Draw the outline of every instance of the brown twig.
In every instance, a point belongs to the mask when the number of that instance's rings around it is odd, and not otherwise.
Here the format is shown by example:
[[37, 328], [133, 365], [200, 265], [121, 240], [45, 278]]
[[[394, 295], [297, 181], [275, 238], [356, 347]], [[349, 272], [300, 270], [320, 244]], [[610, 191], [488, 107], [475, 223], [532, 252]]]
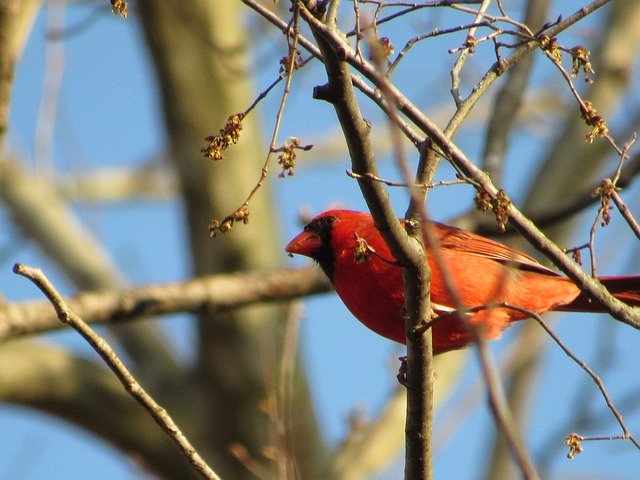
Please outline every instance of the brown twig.
[[416, 183], [408, 184], [405, 182], [399, 182], [393, 181], [379, 177], [370, 173], [360, 174], [354, 173], [353, 171], [347, 170], [346, 172], [347, 176], [356, 179], [366, 179], [372, 181], [379, 182], [391, 187], [396, 187], [426, 189], [430, 189], [443, 186], [450, 186], [468, 184], [468, 181], [462, 179], [446, 181], [441, 181], [427, 184], [423, 183], [418, 184]]
[[[528, 33], [532, 35], [530, 30], [527, 24], [517, 21], [511, 18], [505, 14], [504, 10], [501, 11], [502, 16], [491, 15], [484, 12], [482, 15], [482, 17], [489, 21], [493, 22], [497, 22], [506, 23], [510, 24], [522, 31]], [[451, 8], [460, 11], [471, 14], [477, 17], [481, 14], [480, 9], [474, 9], [455, 3], [457, 4], [451, 5]]]
[[277, 148], [277, 140], [284, 111], [290, 91], [293, 73], [297, 68], [298, 43], [300, 35], [299, 26], [299, 15], [294, 3], [293, 16], [290, 26], [285, 32], [288, 43], [288, 54], [284, 63], [283, 74], [285, 75], [286, 81], [276, 118], [269, 149], [262, 167], [258, 180], [243, 202], [236, 210], [221, 221], [215, 219], [211, 221], [209, 228], [210, 235], [214, 237], [217, 231], [224, 233], [228, 232], [237, 221], [247, 224], [249, 217], [249, 205], [253, 197], [262, 187], [267, 177], [273, 153], [280, 151], [286, 152], [287, 157], [283, 160], [285, 153], [280, 156], [283, 167], [283, 178], [285, 172], [292, 176], [295, 163], [295, 149], [308, 150], [313, 146], [300, 146], [298, 138], [291, 139], [284, 147]]
[[[396, 2], [388, 2], [381, 0], [358, 0], [364, 4], [372, 4], [377, 5], [380, 10], [384, 7], [408, 7], [400, 11], [380, 19], [375, 22], [377, 26], [387, 23], [400, 17], [424, 8], [453, 7], [457, 4], [480, 4], [483, 0], [462, 0], [464, 1], [452, 0], [430, 1], [419, 4], [415, 2], [404, 2], [400, 1]], [[348, 35], [350, 35], [354, 32], [349, 32]]]
[[614, 202], [620, 213], [627, 222], [630, 227], [638, 239], [640, 239], [640, 226], [629, 210], [627, 206], [623, 201], [617, 192], [615, 190], [611, 192], [611, 198]]
[[[557, 202], [551, 207], [538, 212], [534, 211], [528, 211], [524, 213], [540, 228], [551, 225], [566, 219], [588, 207], [598, 201], [599, 197], [592, 194], [601, 184], [601, 179], [597, 182], [587, 187], [581, 192], [562, 202]], [[620, 188], [627, 187], [637, 177], [640, 172], [640, 155], [636, 155], [630, 160], [623, 167], [612, 174], [609, 178], [617, 178], [616, 185]], [[499, 233], [494, 221], [489, 222], [480, 222], [474, 225], [473, 230], [477, 233], [484, 235], [495, 235]], [[515, 232], [512, 228], [507, 230], [507, 234]]]
[[[466, 61], [467, 56], [472, 50], [472, 45], [475, 45], [474, 34], [478, 27], [473, 27], [468, 30], [465, 47], [460, 50], [460, 53], [451, 71], [451, 93], [457, 107], [460, 107], [463, 100], [459, 92], [460, 78], [460, 73]], [[474, 19], [474, 23], [479, 23], [483, 20], [486, 10], [491, 2], [488, 0], [483, 0], [478, 10]]]
[[640, 443], [636, 440], [627, 427], [621, 415], [618, 411], [610, 397], [601, 379], [585, 362], [578, 358], [546, 324], [542, 318], [536, 313], [522, 308], [516, 305], [504, 303], [503, 306], [510, 309], [523, 313], [537, 321], [545, 331], [563, 351], [569, 357], [589, 375], [598, 387], [608, 407], [616, 419], [623, 432], [623, 438], [630, 440], [640, 451]]
[[571, 76], [563, 66], [558, 52], [561, 50], [565, 51], [569, 49], [559, 47], [555, 38], [549, 38], [545, 35], [540, 35], [540, 46], [545, 54], [559, 70], [564, 78], [571, 92], [578, 103], [581, 114], [586, 124], [593, 128], [586, 136], [587, 141], [591, 142], [598, 136], [605, 138], [620, 156], [624, 156], [622, 147], [618, 146], [616, 142], [610, 134], [604, 118], [597, 114], [596, 110], [591, 103], [582, 99], [574, 84]]
[[156, 423], [160, 426], [176, 445], [187, 460], [202, 477], [211, 480], [220, 480], [216, 473], [209, 467], [169, 415], [142, 387], [136, 380], [106, 341], [92, 330], [82, 319], [69, 309], [61, 296], [40, 269], [33, 268], [22, 264], [16, 264], [13, 269], [15, 273], [28, 279], [38, 287], [49, 300], [54, 308], [60, 321], [72, 327], [87, 341], [119, 379], [129, 394], [147, 410]]

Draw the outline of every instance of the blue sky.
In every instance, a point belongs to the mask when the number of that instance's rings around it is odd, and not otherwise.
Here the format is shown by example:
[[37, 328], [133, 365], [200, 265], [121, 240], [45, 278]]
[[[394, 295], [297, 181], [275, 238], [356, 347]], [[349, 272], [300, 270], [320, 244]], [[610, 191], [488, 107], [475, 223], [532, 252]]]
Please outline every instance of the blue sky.
[[[87, 29], [73, 35], [45, 56], [46, 9], [39, 15], [16, 77], [8, 138], [9, 147], [32, 165], [35, 157], [34, 141], [47, 58], [63, 58], [64, 66], [52, 154], [57, 172], [89, 172], [95, 168], [140, 166], [159, 154], [166, 145], [157, 88], [133, 9], [126, 21], [112, 16], [107, 7]], [[364, 329], [332, 294], [306, 301], [301, 343], [326, 438], [335, 443], [345, 434], [348, 413], [362, 406], [373, 417], [396, 386], [395, 371], [402, 348]], [[91, 472], [98, 478], [138, 478], [138, 472], [123, 455], [72, 426], [36, 412], [9, 405], [0, 405], [0, 437], [13, 439], [0, 450], [0, 478], [30, 479], [49, 478], [81, 479]], [[76, 213], [102, 242], [130, 284], [179, 280], [188, 276], [186, 242], [181, 227], [181, 204], [175, 199], [137, 201], [126, 204], [79, 206]], [[570, 315], [555, 326], [558, 333], [587, 362], [596, 358], [603, 339], [611, 334], [613, 347], [604, 379], [614, 400], [621, 403], [640, 388], [634, 366], [640, 364], [639, 333], [601, 316]], [[274, 181], [282, 222], [282, 239], [290, 238], [298, 229], [296, 212], [304, 206], [317, 213], [335, 201], [354, 209], [365, 208], [354, 181], [343, 173], [349, 166], [346, 157], [304, 166], [304, 154], [294, 177]], [[535, 451], [557, 425], [567, 419], [581, 398], [574, 397], [587, 383], [593, 394], [589, 399], [594, 415], [602, 413], [606, 406], [585, 374], [553, 345], [548, 345], [543, 367], [544, 380], [537, 390], [526, 436]], [[437, 445], [436, 478], [474, 479], [489, 452], [488, 435], [494, 429], [482, 394], [458, 431], [445, 445]], [[558, 478], [598, 478], [598, 471], [620, 478], [633, 478], [640, 466], [640, 454], [624, 442], [602, 442], [586, 444], [586, 453], [571, 462], [565, 459], [560, 437], [556, 456], [550, 461]], [[74, 291], [36, 246], [19, 238], [9, 225], [7, 212], [0, 209], [0, 253], [11, 244], [11, 254], [0, 257], [0, 293], [11, 302], [41, 297], [33, 286], [10, 273], [15, 261], [41, 266], [65, 294]], [[296, 134], [305, 143], [314, 143], [325, 130], [336, 130], [331, 107], [310, 100], [311, 87], [323, 82], [322, 70], [314, 66], [299, 73], [286, 113], [281, 138]], [[451, 109], [447, 71], [454, 59], [443, 52], [452, 45], [445, 40], [412, 51], [437, 73], [427, 78], [416, 63], [398, 71], [399, 85], [410, 90], [426, 110]], [[622, 222], [617, 217], [612, 226], [598, 236], [602, 252], [601, 273], [640, 273], [637, 250]], [[509, 152], [506, 185], [512, 192], [528, 181], [543, 150], [543, 132], [519, 130]], [[428, 207], [434, 218], [443, 221], [468, 209], [475, 193], [468, 186], [435, 190]], [[461, 414], [457, 409], [468, 391], [478, 382], [478, 368], [473, 354], [457, 388], [437, 418], [436, 430], [446, 421]], [[188, 318], [178, 315], [161, 321], [176, 341], [176, 350], [186, 358], [193, 333]], [[458, 137], [459, 146], [472, 158], [479, 158], [483, 133], [477, 122]], [[94, 6], [80, 4], [66, 8], [64, 21], [67, 28], [95, 14]], [[88, 355], [94, 354], [73, 333], [50, 334], [43, 341], [61, 343]], [[269, 133], [279, 95], [275, 93], [258, 109]], [[420, 27], [406, 23], [404, 29], [382, 31], [400, 45]], [[387, 135], [385, 124], [376, 110], [365, 104], [365, 115], [373, 121], [375, 135]], [[265, 87], [277, 74], [277, 62], [262, 68], [256, 83]], [[640, 436], [640, 417], [636, 407], [623, 413], [631, 430]], [[551, 68], [540, 68], [535, 79], [552, 79], [554, 88], [563, 88], [558, 76]], [[481, 51], [468, 63], [471, 76], [481, 74], [485, 54]], [[511, 333], [491, 345], [497, 359], [507, 350]], [[394, 191], [392, 197], [398, 214], [404, 213], [406, 199], [403, 191]], [[396, 177], [392, 162], [382, 154], [382, 172], [386, 178]], [[401, 479], [402, 467], [397, 464], [379, 478]], [[618, 428], [610, 422], [591, 434], [618, 434]], [[628, 200], [640, 198], [638, 184], [623, 193]], [[580, 2], [570, 1], [553, 11], [572, 12]], [[442, 168], [440, 178], [452, 178], [451, 169]], [[583, 239], [589, 225], [575, 233]], [[295, 258], [288, 263], [303, 264], [305, 259]], [[423, 21], [436, 21], [425, 13]], [[158, 259], [162, 259], [163, 269], [157, 268]]]

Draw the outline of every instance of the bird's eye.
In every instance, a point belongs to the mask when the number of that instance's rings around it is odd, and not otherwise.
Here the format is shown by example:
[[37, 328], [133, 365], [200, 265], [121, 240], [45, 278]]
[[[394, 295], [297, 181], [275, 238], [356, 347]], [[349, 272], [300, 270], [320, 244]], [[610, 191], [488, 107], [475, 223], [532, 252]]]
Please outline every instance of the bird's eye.
[[318, 218], [309, 223], [304, 227], [304, 231], [307, 231], [315, 233], [321, 236], [321, 237], [330, 231], [331, 225], [338, 219], [333, 216], [328, 216], [326, 217]]

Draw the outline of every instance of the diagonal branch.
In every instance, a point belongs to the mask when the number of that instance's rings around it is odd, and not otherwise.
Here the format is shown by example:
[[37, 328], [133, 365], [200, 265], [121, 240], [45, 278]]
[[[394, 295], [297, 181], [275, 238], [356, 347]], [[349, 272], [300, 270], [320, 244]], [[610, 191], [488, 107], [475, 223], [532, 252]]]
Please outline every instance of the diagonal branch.
[[[139, 469], [159, 475], [166, 479], [189, 480], [197, 477], [193, 469], [179, 453], [173, 444], [163, 432], [155, 426], [151, 419], [124, 390], [113, 374], [97, 362], [44, 342], [12, 341], [2, 344], [0, 351], [0, 400], [5, 404], [9, 403], [38, 410], [72, 423], [110, 443], [136, 464]], [[70, 462], [75, 452], [67, 449], [65, 454]]]
[[62, 297], [48, 280], [41, 270], [17, 263], [14, 267], [14, 273], [21, 275], [33, 282], [47, 297], [55, 310], [60, 321], [71, 326], [84, 338], [101, 357], [118, 378], [131, 396], [146, 409], [154, 420], [174, 442], [182, 454], [201, 475], [204, 479], [215, 480], [221, 480], [202, 458], [164, 408], [157, 404], [153, 398], [146, 392], [129, 371], [104, 339], [96, 334], [81, 318], [68, 308]]
[[[392, 94], [397, 105], [442, 151], [456, 169], [468, 178], [480, 192], [487, 195], [493, 203], [501, 201], [502, 194], [487, 175], [472, 162], [465, 155], [435, 123], [413, 104], [393, 84], [386, 84], [385, 79], [379, 77], [374, 66], [362, 60], [342, 37], [311, 16], [307, 20], [321, 38], [330, 45], [333, 50], [338, 52], [345, 61], [359, 70], [379, 88], [385, 88]], [[526, 217], [512, 204], [507, 204], [504, 212], [515, 227], [531, 245], [546, 256], [561, 270], [615, 318], [640, 330], [640, 310], [628, 306], [610, 295], [600, 282], [592, 278], [566, 256], [562, 250], [552, 242]], [[550, 35], [554, 34], [582, 19], [587, 14], [609, 2], [602, 0], [598, 0], [580, 10], [550, 30]], [[522, 47], [534, 48], [538, 42], [532, 41]], [[509, 58], [515, 58], [520, 49]]]

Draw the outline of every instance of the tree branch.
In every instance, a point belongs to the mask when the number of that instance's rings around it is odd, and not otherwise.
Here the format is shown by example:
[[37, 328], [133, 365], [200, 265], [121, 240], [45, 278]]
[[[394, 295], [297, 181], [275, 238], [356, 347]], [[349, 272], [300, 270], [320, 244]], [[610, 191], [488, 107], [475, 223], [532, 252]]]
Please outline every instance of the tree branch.
[[[414, 228], [410, 237], [399, 223], [391, 207], [387, 191], [382, 184], [360, 178], [358, 183], [376, 226], [395, 257], [402, 264], [405, 293], [405, 307], [408, 357], [407, 380], [408, 395], [407, 408], [405, 465], [405, 478], [431, 479], [433, 474], [431, 439], [433, 414], [432, 393], [432, 359], [431, 332], [416, 327], [427, 322], [429, 313], [429, 288], [430, 274], [421, 243], [421, 228]], [[339, 35], [334, 24], [326, 25], [316, 18], [301, 1], [297, 5], [301, 15], [310, 26], [321, 51], [329, 83], [315, 89], [313, 97], [329, 101], [334, 107], [347, 143], [354, 173], [364, 175], [371, 174], [377, 176], [377, 169], [369, 137], [370, 127], [362, 117], [353, 89], [351, 77], [347, 64], [343, 59], [345, 52], [343, 47], [325, 38], [328, 31], [333, 36]], [[391, 105], [384, 109], [388, 114], [397, 107]]]
[[[478, 190], [486, 194], [494, 203], [499, 200], [499, 191], [488, 176], [471, 162], [459, 148], [418, 108], [414, 105], [392, 84], [387, 85], [379, 78], [375, 69], [371, 64], [358, 57], [350, 46], [344, 39], [312, 17], [308, 21], [318, 33], [335, 51], [339, 51], [344, 60], [359, 70], [379, 88], [387, 88], [393, 96], [401, 111], [407, 115], [442, 151], [454, 166], [459, 171], [473, 182]], [[504, 212], [515, 227], [531, 245], [546, 256], [561, 270], [615, 318], [640, 330], [640, 310], [628, 306], [610, 295], [600, 282], [586, 274], [583, 270], [567, 257], [561, 249], [547, 238], [541, 231], [512, 204], [508, 204]], [[609, 2], [605, 0], [598, 0], [578, 11], [549, 31], [551, 35], [563, 30], [583, 18], [587, 14]], [[533, 49], [538, 42], [532, 41], [527, 44]], [[515, 58], [515, 54], [509, 58]]]
[[[43, 176], [30, 174], [22, 169], [18, 164], [0, 156], [0, 201], [4, 202], [11, 211], [14, 221], [29, 238], [33, 239], [48, 256], [58, 264], [79, 289], [94, 290], [115, 288], [123, 282], [103, 246], [97, 240], [76, 218], [56, 190], [51, 180]], [[168, 351], [166, 342], [153, 325], [148, 325], [140, 322], [134, 326], [128, 326], [126, 332], [119, 329], [113, 332], [122, 346], [126, 349], [137, 366], [155, 374], [170, 377], [178, 372], [177, 365]], [[158, 366], [161, 362], [163, 366], [161, 371]]]
[[[192, 479], [197, 477], [193, 469], [161, 430], [157, 428], [150, 416], [126, 393], [117, 379], [106, 367], [81, 355], [74, 355], [60, 347], [41, 342], [25, 341], [11, 341], [2, 344], [0, 351], [0, 400], [5, 404], [11, 403], [41, 411], [76, 425], [111, 444], [129, 458], [134, 465], [147, 474], [151, 472], [166, 479]], [[184, 401], [166, 398], [173, 404], [183, 405]], [[67, 459], [72, 462], [74, 452], [66, 451]]]
[[[222, 274], [199, 278], [180, 283], [157, 284], [133, 287], [126, 289], [83, 293], [66, 300], [70, 309], [89, 323], [94, 324], [127, 322], [144, 316], [184, 312], [220, 312], [262, 302], [284, 301], [312, 294], [330, 292], [331, 285], [319, 269], [312, 267], [286, 269], [265, 273], [250, 273]], [[8, 303], [0, 306], [0, 342], [9, 339], [44, 332], [63, 327], [48, 303], [43, 301], [33, 301], [14, 304]]]
[[184, 456], [201, 475], [204, 479], [215, 480], [221, 480], [201, 457], [169, 415], [140, 385], [105, 340], [96, 334], [84, 321], [68, 308], [62, 297], [48, 280], [41, 270], [33, 268], [17, 263], [14, 267], [14, 272], [32, 281], [45, 295], [49, 300], [54, 308], [60, 321], [71, 326], [83, 337], [102, 358], [110, 369], [114, 372], [129, 394], [146, 409], [154, 420], [174, 442]]

